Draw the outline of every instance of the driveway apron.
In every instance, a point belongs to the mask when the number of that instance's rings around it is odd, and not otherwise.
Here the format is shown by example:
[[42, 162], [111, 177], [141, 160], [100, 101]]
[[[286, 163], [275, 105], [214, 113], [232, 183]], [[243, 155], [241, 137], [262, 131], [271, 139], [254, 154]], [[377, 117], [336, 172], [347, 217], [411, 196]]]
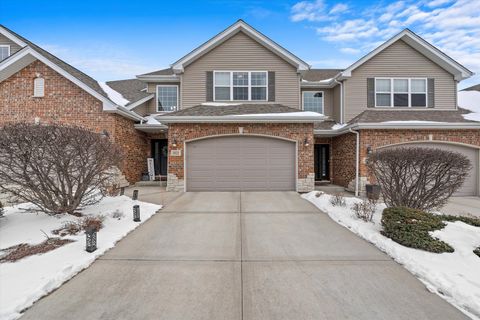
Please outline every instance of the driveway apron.
[[328, 216], [293, 192], [196, 192], [183, 194], [129, 235], [87, 269], [27, 310], [22, 319], [249, 319], [369, 319], [468, 319], [463, 314], [438, 296], [429, 292], [416, 278], [373, 246], [331, 220]]

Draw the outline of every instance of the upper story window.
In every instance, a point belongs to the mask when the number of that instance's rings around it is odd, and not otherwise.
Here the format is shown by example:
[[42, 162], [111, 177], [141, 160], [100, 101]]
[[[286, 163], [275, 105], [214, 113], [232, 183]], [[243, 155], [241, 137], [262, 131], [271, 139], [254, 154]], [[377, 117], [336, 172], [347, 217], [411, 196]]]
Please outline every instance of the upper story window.
[[157, 112], [167, 112], [176, 111], [178, 108], [178, 85], [157, 85]]
[[10, 45], [0, 45], [0, 61], [4, 60], [5, 59], [10, 56]]
[[267, 101], [267, 93], [268, 77], [266, 71], [214, 71], [214, 101]]
[[38, 77], [34, 79], [34, 92], [33, 96], [36, 97], [44, 97], [44, 91], [45, 87], [44, 82], [44, 78]]
[[306, 111], [311, 111], [321, 113], [323, 114], [324, 96], [324, 95], [323, 91], [304, 91], [302, 92], [303, 102], [303, 110]]
[[427, 79], [423, 78], [375, 78], [375, 107], [427, 107]]

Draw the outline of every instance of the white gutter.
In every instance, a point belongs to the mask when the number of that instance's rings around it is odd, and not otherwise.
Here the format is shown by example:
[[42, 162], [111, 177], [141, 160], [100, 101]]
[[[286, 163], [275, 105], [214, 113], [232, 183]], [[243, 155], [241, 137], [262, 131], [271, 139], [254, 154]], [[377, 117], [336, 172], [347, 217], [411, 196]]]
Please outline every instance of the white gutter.
[[353, 129], [349, 128], [349, 132], [356, 134], [356, 155], [355, 174], [355, 196], [358, 197], [359, 195], [359, 165], [360, 139], [360, 135], [358, 131], [354, 131]]
[[392, 130], [411, 129], [443, 129], [447, 130], [462, 129], [464, 130], [469, 129], [480, 129], [480, 122], [450, 123], [410, 123], [381, 123], [357, 123], [351, 124], [342, 128], [334, 130], [330, 130], [320, 129], [314, 130], [314, 134], [318, 135], [333, 136], [343, 134], [347, 132], [351, 129], [357, 130], [364, 129], [388, 129]]
[[344, 101], [343, 96], [344, 98], [344, 93], [343, 82], [339, 82], [336, 78], [333, 78], [334, 82], [340, 85], [340, 120], [340, 124], [343, 124], [344, 122]]
[[132, 120], [140, 121], [144, 121], [144, 118], [136, 113], [127, 109], [127, 108], [120, 106], [115, 106], [118, 108], [111, 110], [104, 110], [104, 112], [113, 113], [119, 114]]
[[180, 81], [180, 77], [176, 75], [137, 75], [136, 78], [143, 81], [147, 81], [164, 82], [176, 82]]

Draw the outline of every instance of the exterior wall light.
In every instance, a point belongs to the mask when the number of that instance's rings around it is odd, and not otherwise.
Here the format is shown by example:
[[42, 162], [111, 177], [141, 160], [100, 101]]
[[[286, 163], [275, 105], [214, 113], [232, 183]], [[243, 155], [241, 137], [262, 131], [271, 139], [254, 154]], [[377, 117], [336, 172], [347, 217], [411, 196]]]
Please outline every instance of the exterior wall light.
[[305, 138], [304, 141], [304, 146], [307, 147], [309, 146], [309, 143], [308, 138]]
[[101, 133], [101, 137], [104, 138], [109, 138], [109, 134], [107, 130], [105, 128]]
[[373, 150], [371, 146], [369, 144], [367, 147], [367, 154], [372, 154]]

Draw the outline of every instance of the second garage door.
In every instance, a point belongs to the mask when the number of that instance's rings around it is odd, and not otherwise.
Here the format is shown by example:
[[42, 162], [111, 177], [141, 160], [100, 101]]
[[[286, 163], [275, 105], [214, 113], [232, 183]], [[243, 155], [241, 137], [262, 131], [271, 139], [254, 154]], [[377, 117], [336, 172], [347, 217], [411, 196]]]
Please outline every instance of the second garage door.
[[193, 141], [186, 144], [186, 191], [278, 191], [295, 190], [295, 166], [296, 161], [295, 142], [260, 136], [224, 136]]
[[414, 143], [402, 144], [395, 147], [421, 147], [436, 148], [449, 151], [457, 152], [467, 157], [471, 162], [472, 168], [464, 183], [460, 188], [453, 196], [473, 196], [478, 195], [478, 184], [480, 171], [479, 166], [479, 153], [478, 149], [462, 145], [449, 144], [445, 143], [433, 143]]

